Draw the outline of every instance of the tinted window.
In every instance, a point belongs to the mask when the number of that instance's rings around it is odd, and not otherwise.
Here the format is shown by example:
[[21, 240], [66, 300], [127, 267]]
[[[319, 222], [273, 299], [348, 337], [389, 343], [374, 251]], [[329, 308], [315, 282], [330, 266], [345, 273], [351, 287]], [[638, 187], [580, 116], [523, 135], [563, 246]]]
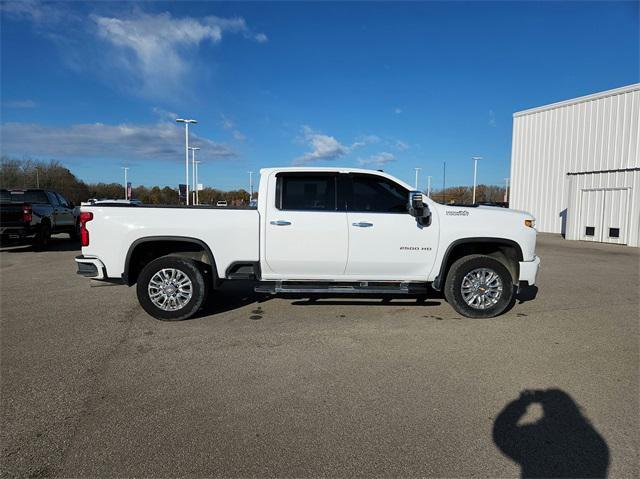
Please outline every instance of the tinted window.
[[369, 175], [367, 176], [353, 176], [352, 183], [352, 191], [351, 200], [348, 205], [349, 211], [366, 212], [393, 213], [407, 213], [408, 190], [393, 182], [384, 178]]
[[276, 195], [277, 206], [283, 210], [305, 210], [328, 211], [335, 211], [336, 207], [336, 201], [335, 178], [333, 175], [309, 175], [297, 176], [283, 176], [279, 177], [277, 182], [278, 188]]
[[55, 193], [59, 201], [62, 206], [68, 207], [68, 201], [61, 195], [57, 193]]
[[49, 203], [46, 195], [44, 191], [13, 191], [3, 190], [1, 198], [3, 202], [8, 201], [14, 203]]
[[47, 196], [49, 197], [50, 201], [53, 206], [57, 206], [59, 205], [59, 201], [55, 193], [51, 192], [47, 192]]

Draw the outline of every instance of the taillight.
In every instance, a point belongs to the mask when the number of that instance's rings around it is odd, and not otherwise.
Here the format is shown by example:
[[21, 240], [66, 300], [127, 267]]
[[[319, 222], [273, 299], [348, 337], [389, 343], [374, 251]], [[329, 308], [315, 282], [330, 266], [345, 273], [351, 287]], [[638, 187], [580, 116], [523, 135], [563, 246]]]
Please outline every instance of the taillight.
[[32, 219], [32, 209], [31, 205], [27, 204], [24, 204], [22, 208], [22, 214], [23, 222], [26, 223], [31, 223]]
[[80, 223], [80, 230], [81, 246], [85, 247], [89, 245], [89, 233], [86, 227], [86, 223], [93, 219], [93, 212], [81, 212], [79, 217]]

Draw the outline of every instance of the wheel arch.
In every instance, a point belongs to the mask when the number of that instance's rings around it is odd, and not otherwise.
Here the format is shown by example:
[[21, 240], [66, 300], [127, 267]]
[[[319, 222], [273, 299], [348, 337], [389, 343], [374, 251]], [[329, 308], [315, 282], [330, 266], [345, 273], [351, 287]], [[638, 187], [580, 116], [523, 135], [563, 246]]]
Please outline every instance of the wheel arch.
[[475, 254], [484, 254], [494, 257], [502, 262], [510, 272], [514, 280], [514, 284], [517, 284], [519, 275], [519, 262], [523, 260], [523, 256], [522, 249], [516, 241], [510, 239], [494, 237], [474, 237], [470, 238], [464, 238], [456, 240], [449, 244], [442, 259], [439, 272], [432, 284], [433, 289], [440, 291], [444, 285], [445, 280], [451, 266], [456, 260], [464, 256]]
[[[217, 272], [215, 258], [208, 244], [198, 238], [178, 236], [149, 236], [135, 240], [130, 246], [126, 255], [124, 269], [122, 276], [124, 283], [130, 286], [136, 283], [139, 274], [144, 265], [157, 258], [168, 254], [187, 257], [198, 260], [211, 266], [214, 282], [214, 287], [217, 280]], [[143, 245], [153, 246], [152, 250], [147, 250], [148, 254], [143, 256], [143, 250], [139, 247]], [[192, 253], [198, 253], [202, 253], [201, 258], [195, 258]]]

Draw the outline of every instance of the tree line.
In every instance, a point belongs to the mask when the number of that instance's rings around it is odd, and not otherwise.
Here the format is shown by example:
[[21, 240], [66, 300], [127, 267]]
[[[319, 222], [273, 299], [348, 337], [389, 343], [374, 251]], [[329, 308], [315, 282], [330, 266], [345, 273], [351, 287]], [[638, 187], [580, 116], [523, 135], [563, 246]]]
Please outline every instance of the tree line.
[[[90, 198], [105, 199], [113, 199], [124, 198], [124, 185], [119, 183], [86, 183], [78, 178], [58, 161], [47, 161], [22, 160], [3, 156], [0, 160], [0, 188], [40, 188], [54, 190], [76, 204], [86, 201]], [[153, 186], [153, 187], [137, 186], [132, 188], [132, 197], [141, 201], [145, 204], [180, 204], [177, 188]], [[228, 191], [223, 191], [212, 188], [206, 188], [198, 193], [200, 203], [213, 204], [224, 199], [230, 205], [239, 205], [246, 204], [250, 194], [243, 189]]]
[[[124, 185], [117, 183], [86, 183], [79, 179], [58, 161], [47, 161], [21, 160], [3, 156], [0, 160], [0, 188], [33, 188], [37, 187], [57, 191], [69, 200], [77, 204], [90, 198], [105, 199], [124, 198]], [[166, 204], [171, 205], [180, 203], [177, 189], [168, 186], [162, 187], [156, 186], [150, 187], [138, 186], [132, 188], [132, 197], [146, 204]], [[198, 193], [200, 203], [211, 204], [224, 200], [230, 205], [242, 205], [247, 203], [250, 194], [243, 189], [224, 191], [212, 188], [206, 188]], [[456, 186], [431, 192], [431, 199], [441, 203], [472, 204], [473, 187]], [[497, 185], [478, 185], [476, 189], [476, 202], [503, 202], [506, 188]]]

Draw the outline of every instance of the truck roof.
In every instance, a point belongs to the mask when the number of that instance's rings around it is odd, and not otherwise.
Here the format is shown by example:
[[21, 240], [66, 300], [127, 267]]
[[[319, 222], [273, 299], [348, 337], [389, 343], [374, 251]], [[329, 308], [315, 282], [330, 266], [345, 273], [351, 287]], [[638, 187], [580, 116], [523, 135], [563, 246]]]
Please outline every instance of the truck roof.
[[414, 190], [413, 186], [410, 185], [396, 177], [384, 172], [384, 171], [360, 168], [338, 167], [299, 167], [293, 166], [291, 167], [282, 167], [266, 168], [260, 169], [260, 174], [268, 174], [282, 172], [327, 172], [350, 173], [357, 173], [370, 174], [384, 177], [399, 183], [409, 190]]

